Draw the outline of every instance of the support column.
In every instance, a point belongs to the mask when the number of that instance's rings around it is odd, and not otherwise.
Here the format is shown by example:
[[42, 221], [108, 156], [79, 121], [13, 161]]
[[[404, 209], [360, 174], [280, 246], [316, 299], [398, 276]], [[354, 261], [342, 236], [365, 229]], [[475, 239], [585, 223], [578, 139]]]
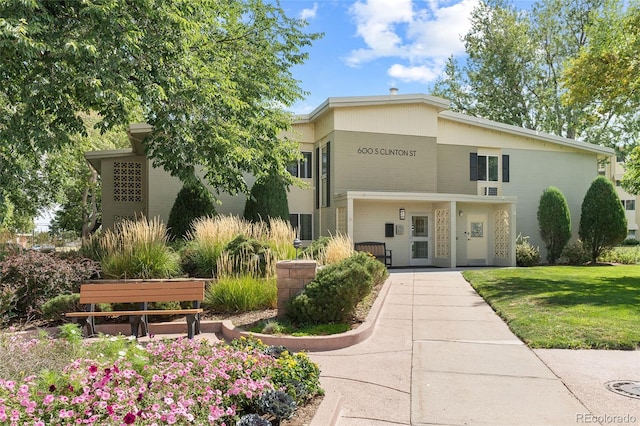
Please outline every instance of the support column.
[[280, 320], [285, 317], [286, 313], [287, 304], [290, 299], [300, 294], [307, 284], [315, 278], [317, 265], [315, 260], [289, 260], [277, 262], [276, 266], [277, 278], [277, 316]]

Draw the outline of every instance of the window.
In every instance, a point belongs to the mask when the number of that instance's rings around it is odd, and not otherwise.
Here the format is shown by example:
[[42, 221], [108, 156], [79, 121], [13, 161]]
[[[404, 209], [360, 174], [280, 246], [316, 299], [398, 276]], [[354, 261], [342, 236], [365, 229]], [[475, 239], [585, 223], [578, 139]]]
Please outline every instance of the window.
[[636, 230], [628, 230], [628, 234], [627, 238], [631, 238], [635, 239], [636, 237]]
[[498, 181], [498, 156], [486, 156], [478, 155], [478, 181]]
[[290, 222], [292, 226], [296, 231], [296, 235], [302, 240], [313, 240], [312, 231], [312, 214], [290, 214]]
[[635, 200], [621, 200], [621, 202], [626, 211], [631, 211], [635, 210]]
[[316, 208], [325, 207], [330, 207], [330, 179], [331, 175], [330, 156], [330, 141], [322, 148], [316, 148], [316, 153], [318, 160], [316, 163]]
[[[499, 156], [493, 155], [479, 155], [476, 153], [470, 153], [470, 180], [475, 181], [484, 181], [495, 182], [499, 181], [500, 160]], [[510, 177], [509, 172], [509, 155], [502, 155], [502, 182], [509, 182]]]
[[292, 176], [302, 178], [312, 178], [312, 152], [301, 152], [303, 158], [298, 161], [293, 163], [289, 165], [287, 169]]

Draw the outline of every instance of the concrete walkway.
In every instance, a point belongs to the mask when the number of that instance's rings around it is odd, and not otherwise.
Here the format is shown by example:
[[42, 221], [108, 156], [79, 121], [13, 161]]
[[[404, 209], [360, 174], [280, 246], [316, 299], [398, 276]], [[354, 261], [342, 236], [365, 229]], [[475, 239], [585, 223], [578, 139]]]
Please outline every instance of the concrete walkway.
[[[596, 392], [589, 390], [574, 392], [560, 378], [585, 386], [584, 378], [571, 369], [571, 358], [561, 355], [566, 352], [583, 353], [601, 353], [605, 351], [544, 351], [541, 356], [529, 349], [513, 335], [505, 324], [462, 277], [459, 271], [443, 270], [403, 270], [390, 273], [390, 288], [371, 337], [362, 343], [343, 349], [325, 352], [311, 352], [310, 356], [321, 368], [321, 383], [330, 398], [340, 397], [337, 424], [341, 426], [410, 425], [554, 425], [599, 424], [595, 416], [628, 414], [640, 425], [640, 400], [618, 395], [604, 389]], [[619, 404], [614, 411], [591, 412], [586, 405], [599, 397], [597, 392], [604, 392]], [[635, 377], [620, 377], [616, 379], [640, 379], [640, 352], [634, 351], [624, 359], [628, 374], [637, 373]], [[558, 365], [559, 372], [554, 372], [540, 357]], [[588, 356], [583, 362], [582, 368], [588, 367], [592, 361]], [[607, 363], [606, 358], [598, 358], [601, 367]], [[596, 410], [606, 410], [600, 403]], [[615, 424], [612, 420], [599, 423]]]

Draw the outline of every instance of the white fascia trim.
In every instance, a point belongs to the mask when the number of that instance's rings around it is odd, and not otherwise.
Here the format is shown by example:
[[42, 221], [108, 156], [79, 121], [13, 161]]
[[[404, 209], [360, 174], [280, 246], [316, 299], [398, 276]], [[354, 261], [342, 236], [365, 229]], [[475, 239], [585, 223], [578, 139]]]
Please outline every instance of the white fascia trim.
[[506, 133], [530, 137], [535, 139], [553, 143], [560, 145], [609, 156], [615, 155], [614, 149], [572, 139], [556, 136], [549, 134], [516, 126], [506, 124], [467, 115], [451, 111], [443, 111], [439, 113], [439, 117], [449, 120]]
[[362, 200], [391, 201], [418, 201], [441, 202], [452, 202], [450, 201], [461, 202], [484, 203], [491, 204], [502, 203], [513, 204], [517, 203], [517, 197], [513, 196], [484, 196], [460, 194], [430, 193], [371, 191], [348, 191], [345, 193], [340, 193], [335, 196], [336, 201], [357, 199]]
[[101, 173], [101, 162], [103, 159], [114, 158], [127, 157], [135, 154], [133, 148], [124, 148], [122, 149], [109, 150], [89, 151], [84, 153], [84, 157], [91, 165], [94, 169]]
[[295, 122], [304, 122], [313, 121], [330, 109], [335, 108], [361, 106], [386, 105], [391, 104], [401, 104], [424, 103], [435, 107], [440, 111], [450, 108], [450, 101], [438, 97], [422, 94], [408, 94], [406, 95], [361, 96], [355, 97], [329, 97], [309, 114], [296, 115], [294, 118]]

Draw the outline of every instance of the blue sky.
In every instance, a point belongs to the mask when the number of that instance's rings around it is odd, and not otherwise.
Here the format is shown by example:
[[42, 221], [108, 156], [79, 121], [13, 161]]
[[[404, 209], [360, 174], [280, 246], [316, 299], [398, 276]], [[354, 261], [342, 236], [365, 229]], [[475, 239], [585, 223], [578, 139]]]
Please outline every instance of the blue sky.
[[[464, 58], [464, 47], [461, 38], [470, 28], [469, 15], [479, 0], [281, 0], [281, 5], [289, 17], [305, 18], [309, 22], [308, 30], [312, 32], [323, 32], [325, 36], [308, 49], [310, 56], [306, 63], [293, 69], [295, 78], [301, 81], [301, 88], [309, 93], [305, 100], [297, 103], [293, 107], [294, 113], [308, 113], [329, 97], [377, 95], [388, 94], [391, 87], [399, 88], [399, 94], [430, 93], [433, 83], [441, 74], [447, 58], [452, 55]], [[530, 7], [531, 1], [517, 0], [512, 3], [521, 8]]]

